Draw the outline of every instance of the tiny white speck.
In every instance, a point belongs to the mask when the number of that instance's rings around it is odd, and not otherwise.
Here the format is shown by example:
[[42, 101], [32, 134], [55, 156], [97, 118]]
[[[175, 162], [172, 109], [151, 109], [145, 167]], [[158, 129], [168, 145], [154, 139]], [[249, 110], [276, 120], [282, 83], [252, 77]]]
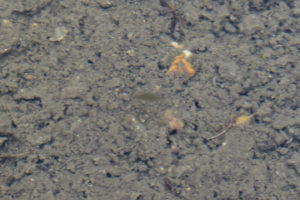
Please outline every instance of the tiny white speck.
[[186, 49], [187, 50], [183, 50], [183, 53], [187, 59], [188, 58], [191, 56], [192, 56], [192, 52], [191, 51]]

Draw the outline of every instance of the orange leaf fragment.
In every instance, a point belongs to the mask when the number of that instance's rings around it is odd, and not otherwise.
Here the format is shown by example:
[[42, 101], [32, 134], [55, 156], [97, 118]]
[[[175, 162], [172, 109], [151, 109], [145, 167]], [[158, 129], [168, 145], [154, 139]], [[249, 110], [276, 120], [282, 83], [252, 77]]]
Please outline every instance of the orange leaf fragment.
[[182, 129], [183, 129], [184, 125], [184, 124], [183, 120], [180, 119], [174, 116], [176, 113], [174, 111], [170, 110], [166, 110], [164, 113], [163, 120], [163, 122], [167, 124], [171, 130], [175, 130], [178, 131]]
[[175, 57], [174, 61], [172, 62], [171, 66], [167, 72], [168, 75], [172, 73], [178, 73], [187, 75], [188, 78], [190, 78], [195, 75], [195, 70], [193, 69], [191, 65], [187, 60], [186, 58], [189, 57], [184, 53], [181, 54]]
[[250, 122], [250, 121], [252, 117], [253, 116], [242, 115], [237, 118], [236, 119], [234, 125], [234, 126], [239, 127], [244, 125]]

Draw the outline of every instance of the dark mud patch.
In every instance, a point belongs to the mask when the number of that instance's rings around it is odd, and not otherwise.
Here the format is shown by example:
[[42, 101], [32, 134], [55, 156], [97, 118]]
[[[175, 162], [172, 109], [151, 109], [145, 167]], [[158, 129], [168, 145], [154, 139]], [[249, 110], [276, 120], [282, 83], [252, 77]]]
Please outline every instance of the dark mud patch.
[[[299, 50], [300, 46], [299, 29], [300, 6], [299, 1], [265, 1], [259, 0], [243, 1], [167, 1], [173, 9], [158, 1], [76, 1], [41, 0], [37, 1], [5, 1], [0, 2], [0, 163], [0, 199], [125, 199], [135, 200], [188, 199], [296, 199], [300, 196], [299, 167], [300, 126], [299, 103]], [[166, 76], [171, 61], [181, 52], [169, 44], [175, 40], [194, 53], [190, 61], [196, 72], [195, 76], [188, 80], [176, 75]], [[250, 124], [230, 129], [224, 136], [211, 141], [205, 140], [219, 133], [239, 114], [254, 115]], [[171, 131], [162, 118], [166, 110], [172, 110], [184, 123], [184, 129]], [[133, 97], [138, 92], [150, 92], [159, 95], [159, 101], [145, 101]]]

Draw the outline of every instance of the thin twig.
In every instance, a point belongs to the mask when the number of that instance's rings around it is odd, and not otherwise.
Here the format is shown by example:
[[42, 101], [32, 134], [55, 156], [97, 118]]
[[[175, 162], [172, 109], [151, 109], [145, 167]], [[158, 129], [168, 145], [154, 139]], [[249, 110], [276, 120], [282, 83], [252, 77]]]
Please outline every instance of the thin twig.
[[208, 140], [214, 139], [219, 137], [225, 134], [230, 128], [235, 127], [239, 127], [247, 123], [253, 118], [254, 114], [253, 114], [249, 116], [245, 115], [241, 115], [238, 117], [233, 121], [231, 121], [231, 123], [222, 131], [218, 134], [207, 139]]
[[27, 156], [32, 152], [30, 151], [25, 153], [19, 154], [8, 154], [0, 155], [0, 160], [3, 160], [13, 158], [22, 158]]
[[232, 121], [225, 129], [218, 134], [209, 138], [207, 138], [207, 140], [211, 140], [219, 137], [225, 134], [233, 125]]

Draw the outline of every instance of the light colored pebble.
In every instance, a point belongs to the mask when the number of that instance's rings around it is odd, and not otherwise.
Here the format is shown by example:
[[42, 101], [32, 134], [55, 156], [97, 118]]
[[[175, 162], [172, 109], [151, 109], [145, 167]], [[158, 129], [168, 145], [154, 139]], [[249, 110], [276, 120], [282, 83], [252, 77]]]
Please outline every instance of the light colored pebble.
[[53, 37], [50, 37], [50, 41], [55, 42], [57, 42], [63, 40], [66, 36], [68, 32], [67, 28], [63, 26], [55, 28], [55, 31]]

